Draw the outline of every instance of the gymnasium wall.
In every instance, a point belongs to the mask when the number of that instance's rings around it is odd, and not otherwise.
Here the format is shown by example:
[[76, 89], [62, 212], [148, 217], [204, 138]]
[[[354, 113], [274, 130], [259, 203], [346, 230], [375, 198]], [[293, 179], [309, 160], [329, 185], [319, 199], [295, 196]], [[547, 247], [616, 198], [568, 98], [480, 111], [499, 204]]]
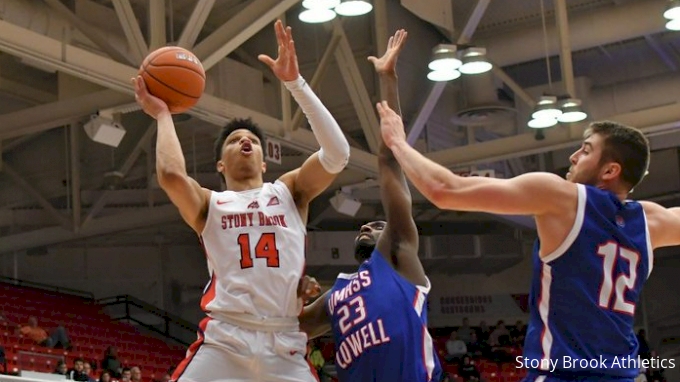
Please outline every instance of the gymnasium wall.
[[[125, 246], [93, 247], [82, 245], [51, 247], [46, 252], [9, 254], [0, 257], [0, 275], [84, 290], [93, 292], [97, 298], [123, 294], [130, 294], [195, 322], [201, 315], [197, 304], [208, 278], [203, 252], [197, 242], [181, 246], [170, 246], [162, 244], [154, 246]], [[511, 325], [517, 320], [527, 321], [526, 301], [531, 275], [530, 261], [527, 259], [504, 271], [492, 275], [478, 274], [458, 275], [430, 274], [433, 289], [430, 295], [429, 316], [431, 326], [440, 327], [459, 325], [463, 317], [469, 317], [472, 324], [477, 325], [481, 319], [492, 325], [501, 318]], [[662, 327], [675, 320], [672, 315], [680, 312], [680, 301], [676, 297], [680, 284], [680, 260], [674, 255], [658, 256], [652, 276], [644, 291], [644, 303], [638, 307], [637, 325], [643, 326], [642, 312], [647, 311], [649, 324], [653, 327]], [[668, 330], [654, 331], [655, 341], [671, 334]], [[335, 244], [342, 249], [346, 246], [344, 235], [337, 235], [342, 241]], [[314, 263], [315, 259], [309, 258], [308, 263]], [[310, 257], [314, 257], [315, 251], [310, 251]]]

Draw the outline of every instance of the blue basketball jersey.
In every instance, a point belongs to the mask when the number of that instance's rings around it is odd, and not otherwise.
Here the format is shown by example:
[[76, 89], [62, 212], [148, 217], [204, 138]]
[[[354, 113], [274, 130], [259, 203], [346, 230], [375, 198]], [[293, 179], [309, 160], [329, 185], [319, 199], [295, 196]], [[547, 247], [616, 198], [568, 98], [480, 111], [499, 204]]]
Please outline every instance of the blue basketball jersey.
[[326, 300], [326, 307], [331, 318], [336, 354], [336, 368], [340, 382], [398, 381], [419, 382], [439, 381], [441, 370], [427, 327], [427, 295], [429, 288], [414, 285], [402, 277], [384, 258], [378, 251], [374, 250], [370, 258], [361, 265], [355, 274], [340, 274]]
[[599, 380], [636, 377], [639, 373], [638, 344], [634, 331], [634, 314], [642, 288], [653, 268], [653, 255], [643, 207], [636, 201], [621, 202], [613, 193], [589, 186], [579, 185], [577, 215], [573, 226], [564, 242], [552, 253], [542, 259], [539, 255], [540, 242], [536, 242], [533, 255], [533, 277], [530, 296], [531, 310], [524, 351], [525, 365], [533, 372], [552, 375], [595, 377]]

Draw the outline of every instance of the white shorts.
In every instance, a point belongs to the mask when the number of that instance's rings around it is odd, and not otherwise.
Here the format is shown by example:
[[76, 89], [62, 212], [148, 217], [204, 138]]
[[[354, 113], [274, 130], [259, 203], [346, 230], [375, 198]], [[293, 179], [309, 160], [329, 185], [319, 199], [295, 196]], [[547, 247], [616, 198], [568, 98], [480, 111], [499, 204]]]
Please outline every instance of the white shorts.
[[304, 332], [270, 332], [249, 330], [210, 318], [206, 318], [199, 324], [200, 330], [198, 340], [190, 346], [186, 357], [177, 367], [170, 381], [183, 382], [244, 382], [249, 381], [272, 382], [317, 382], [305, 358], [307, 338]]

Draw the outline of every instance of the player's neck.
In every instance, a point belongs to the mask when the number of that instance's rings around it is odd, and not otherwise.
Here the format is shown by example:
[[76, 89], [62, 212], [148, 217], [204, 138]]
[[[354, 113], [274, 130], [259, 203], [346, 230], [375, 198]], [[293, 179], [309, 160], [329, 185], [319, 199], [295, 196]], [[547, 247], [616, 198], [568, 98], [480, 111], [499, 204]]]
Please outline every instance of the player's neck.
[[227, 190], [237, 192], [245, 191], [255, 189], [261, 188], [263, 184], [263, 180], [260, 176], [259, 178], [249, 178], [234, 180], [236, 179], [231, 179], [227, 181]]

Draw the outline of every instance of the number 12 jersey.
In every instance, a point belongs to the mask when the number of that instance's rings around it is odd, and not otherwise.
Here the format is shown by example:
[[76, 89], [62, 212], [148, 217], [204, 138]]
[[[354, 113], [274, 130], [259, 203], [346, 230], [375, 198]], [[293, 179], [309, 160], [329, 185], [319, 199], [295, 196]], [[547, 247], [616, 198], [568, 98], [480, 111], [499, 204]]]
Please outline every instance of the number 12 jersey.
[[634, 314], [643, 286], [653, 268], [653, 255], [644, 210], [638, 202], [632, 201], [621, 202], [613, 193], [589, 186], [578, 184], [578, 202], [575, 222], [565, 241], [552, 253], [539, 258], [540, 242], [536, 243], [533, 256], [534, 269], [530, 297], [530, 317], [524, 351], [525, 363], [534, 371], [542, 374], [595, 376], [602, 380], [608, 377], [633, 378], [638, 375], [640, 366], [637, 362], [638, 343], [634, 331]]

